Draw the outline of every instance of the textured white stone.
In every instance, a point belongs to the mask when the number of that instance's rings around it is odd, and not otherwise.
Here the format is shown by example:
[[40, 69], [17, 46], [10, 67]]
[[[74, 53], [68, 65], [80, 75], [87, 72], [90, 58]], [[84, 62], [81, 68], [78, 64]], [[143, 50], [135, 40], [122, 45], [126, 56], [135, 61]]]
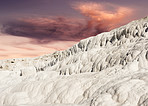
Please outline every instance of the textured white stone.
[[63, 51], [58, 51], [52, 54], [42, 56], [34, 58], [15, 59], [3, 60], [0, 61], [0, 105], [8, 106], [12, 105], [27, 106], [89, 106], [148, 106], [148, 17], [142, 18], [144, 19], [134, 21], [130, 23], [119, 28], [113, 30], [109, 32], [105, 32], [97, 35], [97, 36], [88, 38], [80, 41], [79, 43], [68, 49]]

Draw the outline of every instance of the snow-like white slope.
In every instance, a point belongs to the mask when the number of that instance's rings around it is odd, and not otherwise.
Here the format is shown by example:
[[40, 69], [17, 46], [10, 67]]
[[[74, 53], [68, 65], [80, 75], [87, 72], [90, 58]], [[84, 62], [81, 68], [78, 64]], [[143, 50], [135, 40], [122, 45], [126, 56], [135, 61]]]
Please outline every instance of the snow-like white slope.
[[0, 61], [0, 105], [8, 106], [12, 105], [25, 106], [148, 106], [148, 16], [140, 20], [134, 21], [126, 25], [108, 32], [102, 33], [96, 36], [85, 39], [81, 41], [77, 44], [67, 50], [63, 51], [58, 51], [52, 54], [42, 56], [34, 58], [14, 59], [4, 60]]

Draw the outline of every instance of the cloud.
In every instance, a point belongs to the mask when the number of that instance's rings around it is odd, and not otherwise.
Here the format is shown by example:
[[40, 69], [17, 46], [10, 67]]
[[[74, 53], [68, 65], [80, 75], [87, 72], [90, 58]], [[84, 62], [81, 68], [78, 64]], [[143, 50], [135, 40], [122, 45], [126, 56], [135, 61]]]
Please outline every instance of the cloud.
[[126, 23], [129, 19], [131, 15], [132, 17], [134, 10], [131, 8], [122, 6], [118, 6], [114, 4], [108, 3], [103, 3], [87, 2], [78, 2], [73, 5], [73, 8], [79, 11], [80, 11], [81, 14], [87, 16], [85, 17], [89, 17], [90, 21], [91, 26], [92, 25], [96, 24], [96, 28], [99, 28], [100, 30], [100, 27], [103, 29], [111, 30], [112, 29]]
[[[54, 41], [78, 41], [81, 39], [83, 39], [90, 36], [96, 35], [98, 31], [96, 29], [92, 28], [83, 20], [80, 23], [80, 20], [76, 19], [68, 19], [64, 17], [58, 17], [54, 18], [34, 18], [17, 20], [12, 22], [8, 22], [3, 24], [3, 32], [11, 35], [23, 37], [27, 37], [30, 38], [35, 39], [35, 40], [31, 42], [38, 43], [48, 43]], [[102, 32], [103, 30], [99, 31]]]

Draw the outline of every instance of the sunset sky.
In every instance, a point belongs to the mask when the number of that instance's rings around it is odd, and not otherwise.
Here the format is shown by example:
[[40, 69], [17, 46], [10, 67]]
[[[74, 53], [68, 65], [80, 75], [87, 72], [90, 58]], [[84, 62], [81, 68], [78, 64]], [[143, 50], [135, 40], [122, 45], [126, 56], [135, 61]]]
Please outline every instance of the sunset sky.
[[101, 32], [110, 31], [110, 30], [125, 24], [133, 20], [142, 18], [148, 15], [148, 10], [147, 3], [148, 5], [148, 0], [0, 0], [0, 59], [18, 58], [27, 57], [34, 57], [54, 52], [54, 51], [67, 49], [78, 42], [82, 39], [101, 33]]

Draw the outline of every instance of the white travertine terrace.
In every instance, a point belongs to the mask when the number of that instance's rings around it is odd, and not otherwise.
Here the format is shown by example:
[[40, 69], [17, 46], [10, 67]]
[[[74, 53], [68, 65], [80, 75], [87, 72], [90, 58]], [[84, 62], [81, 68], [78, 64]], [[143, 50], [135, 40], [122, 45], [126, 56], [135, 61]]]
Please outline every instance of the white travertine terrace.
[[134, 21], [128, 24], [121, 27], [108, 32], [101, 33], [94, 37], [92, 37], [82, 40], [77, 44], [70, 48], [64, 51], [58, 51], [52, 54], [42, 56], [34, 58], [15, 59], [3, 60], [0, 61], [0, 105], [5, 106], [148, 106], [148, 17], [142, 18], [144, 19]]

